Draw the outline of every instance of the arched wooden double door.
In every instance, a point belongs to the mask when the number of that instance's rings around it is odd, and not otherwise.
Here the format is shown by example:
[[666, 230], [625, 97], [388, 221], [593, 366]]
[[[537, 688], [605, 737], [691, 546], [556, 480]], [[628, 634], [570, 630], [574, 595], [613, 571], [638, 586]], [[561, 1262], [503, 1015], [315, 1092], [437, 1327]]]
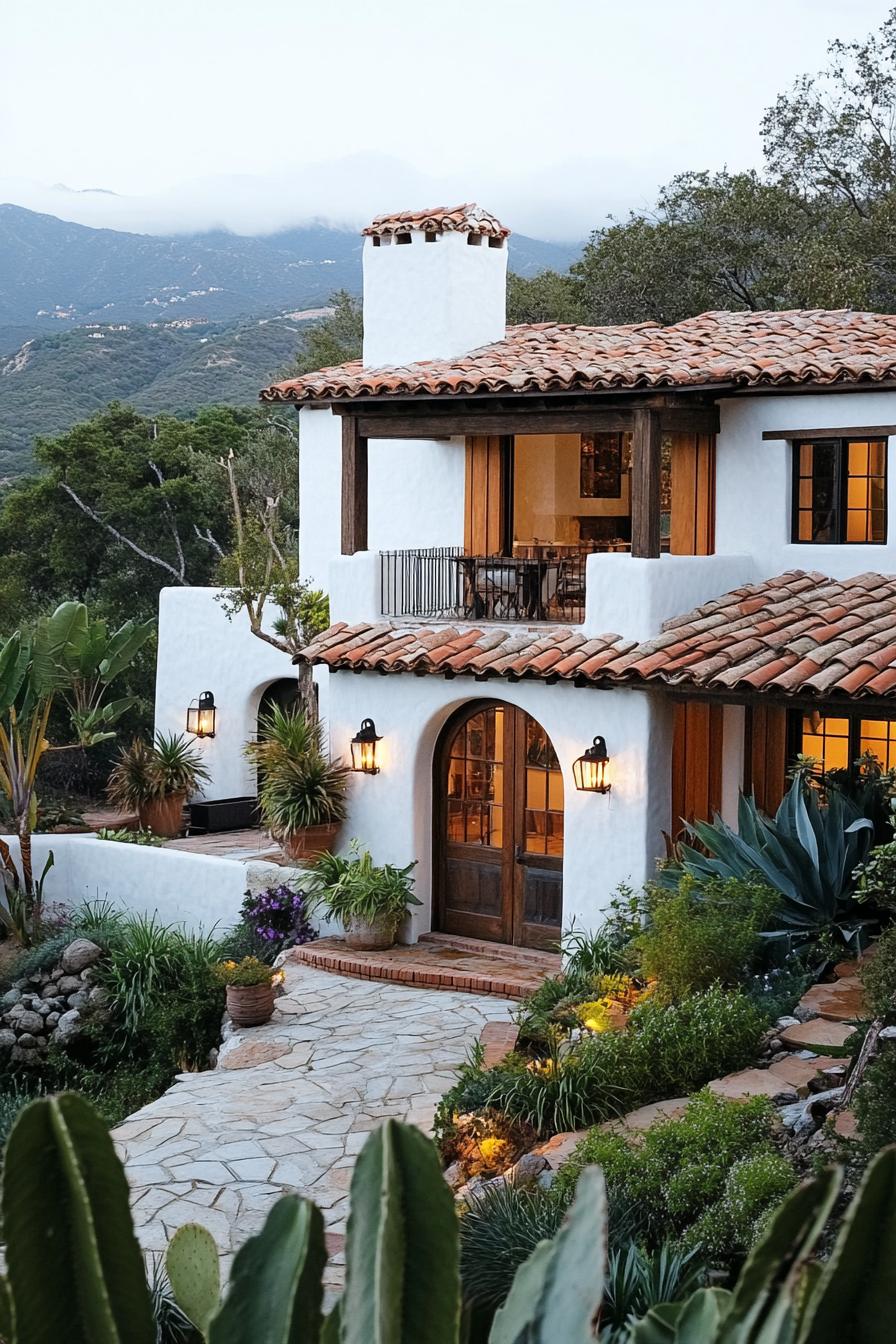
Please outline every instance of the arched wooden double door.
[[450, 720], [442, 736], [435, 760], [435, 914], [437, 927], [445, 932], [529, 947], [555, 947], [560, 937], [562, 916], [563, 780], [554, 748], [540, 724], [516, 707], [492, 701], [467, 706]]

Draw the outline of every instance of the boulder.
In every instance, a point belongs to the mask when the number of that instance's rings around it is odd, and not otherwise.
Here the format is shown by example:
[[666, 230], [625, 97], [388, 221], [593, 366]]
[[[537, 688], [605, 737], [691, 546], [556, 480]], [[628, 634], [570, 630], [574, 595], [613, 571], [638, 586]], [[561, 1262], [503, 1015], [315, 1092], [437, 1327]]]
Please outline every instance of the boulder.
[[58, 994], [64, 997], [82, 990], [83, 983], [79, 975], [63, 975], [58, 982]]
[[543, 1171], [547, 1169], [549, 1164], [546, 1158], [533, 1152], [529, 1152], [522, 1155], [504, 1174], [504, 1179], [508, 1184], [518, 1187], [524, 1187], [534, 1184]]
[[80, 1012], [76, 1009], [70, 1009], [61, 1015], [58, 1022], [53, 1036], [59, 1044], [64, 1045], [82, 1035], [82, 1021]]
[[20, 1001], [22, 997], [22, 991], [18, 986], [14, 986], [6, 991], [0, 999], [0, 1011], [7, 1011], [17, 1005]]
[[464, 1183], [464, 1179], [461, 1167], [459, 1162], [454, 1162], [447, 1167], [443, 1173], [446, 1181], [451, 1189], [457, 1191]]
[[28, 1032], [21, 1032], [18, 1038], [18, 1044], [20, 1048], [27, 1050], [32, 1050], [38, 1048], [38, 1038], [34, 1035]]
[[68, 996], [66, 1001], [69, 1009], [78, 1010], [82, 1010], [88, 1005], [89, 999], [89, 992], [83, 988], [78, 991]]
[[43, 1027], [43, 1019], [39, 1013], [29, 1010], [24, 1010], [17, 1016], [16, 1023], [16, 1028], [19, 1033], [38, 1033], [42, 1031]]
[[16, 1037], [14, 1032], [9, 1029], [0, 1029], [0, 1056], [8, 1055], [16, 1044]]
[[75, 940], [64, 949], [60, 959], [63, 971], [70, 975], [77, 975], [100, 959], [102, 955], [102, 949], [89, 939], [80, 938]]

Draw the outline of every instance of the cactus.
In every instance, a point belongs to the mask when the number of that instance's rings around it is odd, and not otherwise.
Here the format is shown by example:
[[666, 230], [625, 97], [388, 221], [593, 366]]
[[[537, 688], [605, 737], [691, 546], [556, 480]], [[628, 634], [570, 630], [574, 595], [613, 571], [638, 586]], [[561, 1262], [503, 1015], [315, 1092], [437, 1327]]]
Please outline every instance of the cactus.
[[247, 1241], [235, 1257], [228, 1296], [211, 1322], [208, 1335], [209, 1344], [296, 1344], [318, 1344], [321, 1329], [322, 1275], [326, 1259], [322, 1213], [313, 1203], [294, 1196], [285, 1196], [274, 1205], [260, 1234]]
[[133, 1231], [125, 1175], [106, 1128], [89, 1104], [78, 1095], [65, 1094], [35, 1101], [23, 1109], [9, 1134], [3, 1171], [3, 1224], [7, 1240], [8, 1277], [13, 1306], [15, 1344], [45, 1344], [49, 1340], [64, 1340], [66, 1344], [155, 1344], [155, 1332], [143, 1258]]
[[606, 1257], [606, 1199], [603, 1175], [596, 1167], [582, 1172], [573, 1206], [553, 1241], [540, 1243], [518, 1271], [506, 1303], [497, 1313], [489, 1338], [489, 1344], [555, 1344], [561, 1340], [566, 1344], [589, 1344], [596, 1339], [596, 1328], [603, 1291], [603, 1276]]
[[428, 1344], [458, 1344], [460, 1316], [460, 1291], [457, 1223], [452, 1196], [445, 1183], [434, 1144], [415, 1128], [387, 1119], [381, 1129], [372, 1133], [357, 1159], [351, 1185], [351, 1208], [347, 1229], [345, 1289], [342, 1306], [341, 1344], [415, 1344], [425, 1339]]
[[193, 1222], [182, 1226], [176, 1231], [167, 1249], [165, 1260], [165, 1266], [172, 1292], [178, 1305], [202, 1336], [206, 1337], [209, 1322], [218, 1307], [220, 1299], [220, 1273], [218, 1251], [213, 1236], [203, 1227]]
[[[458, 1344], [460, 1315], [456, 1216], [433, 1146], [418, 1130], [391, 1120], [369, 1138], [354, 1168], [345, 1295], [328, 1317], [322, 1317], [322, 1273], [326, 1258], [322, 1214], [313, 1204], [289, 1195], [274, 1206], [260, 1235], [250, 1239], [235, 1257], [228, 1294], [220, 1305], [216, 1250], [208, 1233], [194, 1225], [180, 1229], [169, 1247], [167, 1265], [175, 1296], [211, 1344], [434, 1344]], [[82, 1097], [65, 1095], [33, 1102], [19, 1115], [7, 1145], [2, 1197], [9, 1279], [0, 1279], [0, 1344], [42, 1344], [57, 1338], [68, 1344], [154, 1344], [155, 1334], [145, 1269], [130, 1218], [124, 1173], [105, 1128]], [[834, 1170], [800, 1187], [783, 1203], [745, 1265], [735, 1290], [702, 1289], [683, 1303], [661, 1305], [631, 1327], [628, 1344], [841, 1344], [890, 1344], [896, 1292], [896, 1148], [884, 1149], [870, 1164], [825, 1265], [810, 1260], [839, 1191], [843, 1174]], [[541, 1243], [517, 1273], [508, 1301], [496, 1316], [488, 1344], [593, 1344], [598, 1326], [605, 1244], [604, 1179], [595, 1168], [583, 1172], [574, 1205], [554, 1241]]]

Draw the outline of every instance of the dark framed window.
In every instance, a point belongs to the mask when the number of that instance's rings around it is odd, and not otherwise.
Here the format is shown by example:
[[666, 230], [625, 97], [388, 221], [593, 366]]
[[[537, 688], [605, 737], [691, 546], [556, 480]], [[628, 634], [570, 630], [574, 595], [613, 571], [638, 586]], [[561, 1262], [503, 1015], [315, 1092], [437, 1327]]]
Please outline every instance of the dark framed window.
[[896, 718], [882, 717], [856, 712], [845, 713], [838, 710], [828, 713], [813, 709], [808, 711], [792, 711], [790, 718], [790, 755], [802, 754], [813, 757], [818, 761], [822, 775], [833, 770], [850, 770], [866, 752], [876, 757], [882, 767], [887, 770], [896, 767]]
[[795, 440], [793, 444], [793, 502], [792, 541], [796, 543], [835, 544], [885, 544], [887, 532], [886, 484], [887, 460], [887, 438], [835, 438], [816, 440]]
[[580, 498], [620, 498], [622, 493], [623, 455], [623, 433], [606, 433], [582, 434], [580, 450]]

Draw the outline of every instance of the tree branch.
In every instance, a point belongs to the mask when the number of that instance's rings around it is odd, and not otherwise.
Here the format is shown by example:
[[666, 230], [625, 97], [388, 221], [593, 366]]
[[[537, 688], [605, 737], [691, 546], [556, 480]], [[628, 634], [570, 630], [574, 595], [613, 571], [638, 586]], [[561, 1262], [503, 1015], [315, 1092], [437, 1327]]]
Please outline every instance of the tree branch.
[[84, 513], [116, 539], [121, 544], [127, 547], [143, 559], [171, 574], [180, 585], [186, 586], [184, 574], [179, 572], [171, 564], [159, 557], [147, 552], [109, 523], [100, 517], [90, 506], [86, 504], [66, 482], [60, 482], [61, 487]]

